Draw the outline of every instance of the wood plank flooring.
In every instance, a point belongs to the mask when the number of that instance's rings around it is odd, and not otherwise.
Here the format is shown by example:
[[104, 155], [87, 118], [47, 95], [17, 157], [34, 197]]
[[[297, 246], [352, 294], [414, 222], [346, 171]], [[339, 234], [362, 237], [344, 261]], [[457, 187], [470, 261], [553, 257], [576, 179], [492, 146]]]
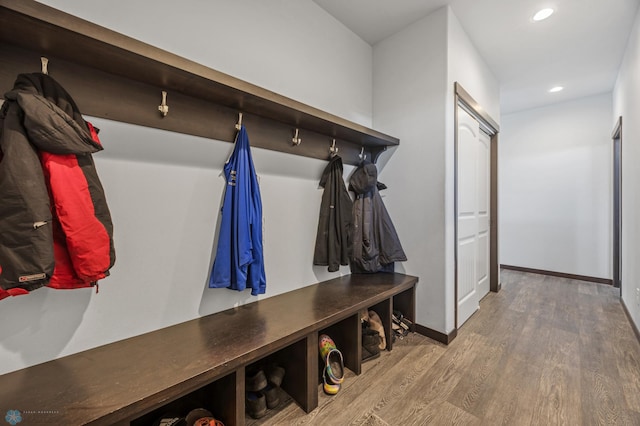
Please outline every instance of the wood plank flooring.
[[606, 285], [508, 270], [502, 270], [502, 292], [491, 293], [482, 300], [480, 309], [459, 331], [457, 337], [448, 347], [414, 333], [395, 344], [393, 351], [383, 353], [380, 358], [365, 363], [360, 377], [348, 372], [343, 388], [336, 396], [320, 395], [319, 407], [308, 415], [285, 395], [280, 406], [258, 422], [247, 417], [247, 424], [284, 425], [505, 425], [640, 425], [640, 346], [619, 302], [619, 290]]

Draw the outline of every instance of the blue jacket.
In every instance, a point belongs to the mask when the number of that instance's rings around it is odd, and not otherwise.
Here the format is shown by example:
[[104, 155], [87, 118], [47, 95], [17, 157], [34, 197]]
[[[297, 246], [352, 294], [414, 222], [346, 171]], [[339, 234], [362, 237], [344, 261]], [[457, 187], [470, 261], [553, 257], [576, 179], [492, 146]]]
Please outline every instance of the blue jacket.
[[252, 295], [265, 294], [266, 282], [263, 255], [262, 222], [262, 208], [260, 192], [250, 150], [249, 141], [245, 127], [242, 126], [236, 137], [234, 151], [224, 167], [224, 171], [227, 184], [225, 190], [217, 251], [209, 281], [209, 288], [228, 288], [241, 291], [249, 287]]

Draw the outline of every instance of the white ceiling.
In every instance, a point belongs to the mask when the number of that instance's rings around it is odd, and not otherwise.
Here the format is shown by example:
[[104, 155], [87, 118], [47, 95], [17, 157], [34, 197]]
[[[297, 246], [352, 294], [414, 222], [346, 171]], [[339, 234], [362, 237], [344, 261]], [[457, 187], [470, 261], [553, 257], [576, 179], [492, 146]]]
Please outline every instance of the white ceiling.
[[[439, 8], [448, 4], [500, 83], [501, 93], [501, 109], [503, 114], [567, 100], [611, 91], [613, 87], [640, 0], [313, 0], [320, 6], [371, 45], [395, 33]], [[546, 21], [533, 23], [531, 19], [534, 13], [544, 7], [552, 7], [557, 11]], [[562, 92], [551, 94], [547, 90], [557, 85], [566, 87]]]

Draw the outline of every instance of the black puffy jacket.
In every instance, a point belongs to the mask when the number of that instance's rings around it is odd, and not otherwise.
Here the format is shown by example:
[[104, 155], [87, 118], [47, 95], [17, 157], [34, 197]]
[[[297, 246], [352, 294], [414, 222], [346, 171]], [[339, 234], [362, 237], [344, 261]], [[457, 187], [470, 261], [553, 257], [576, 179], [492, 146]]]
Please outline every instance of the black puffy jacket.
[[377, 181], [377, 169], [374, 163], [366, 162], [358, 167], [351, 176], [349, 189], [355, 193], [356, 197], [353, 207], [353, 220], [354, 224], [353, 239], [353, 252], [351, 260], [351, 272], [356, 273], [373, 273], [381, 271], [389, 271], [393, 266], [393, 262], [407, 260], [394, 226], [379, 193], [379, 188], [385, 189], [387, 187]]

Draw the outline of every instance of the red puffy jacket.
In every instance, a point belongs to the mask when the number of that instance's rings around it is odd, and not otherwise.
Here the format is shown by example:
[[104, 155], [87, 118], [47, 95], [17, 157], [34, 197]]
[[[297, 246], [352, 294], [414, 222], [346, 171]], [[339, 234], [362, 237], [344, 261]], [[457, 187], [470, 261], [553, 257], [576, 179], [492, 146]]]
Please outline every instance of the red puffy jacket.
[[25, 294], [44, 285], [66, 289], [92, 286], [98, 280], [107, 276], [115, 261], [115, 252], [113, 246], [113, 228], [103, 189], [98, 177], [91, 154], [102, 149], [97, 132], [90, 123], [84, 121], [74, 101], [64, 89], [48, 75], [35, 73], [19, 75], [12, 91], [5, 94], [5, 102], [0, 111], [0, 299], [13, 295]]

